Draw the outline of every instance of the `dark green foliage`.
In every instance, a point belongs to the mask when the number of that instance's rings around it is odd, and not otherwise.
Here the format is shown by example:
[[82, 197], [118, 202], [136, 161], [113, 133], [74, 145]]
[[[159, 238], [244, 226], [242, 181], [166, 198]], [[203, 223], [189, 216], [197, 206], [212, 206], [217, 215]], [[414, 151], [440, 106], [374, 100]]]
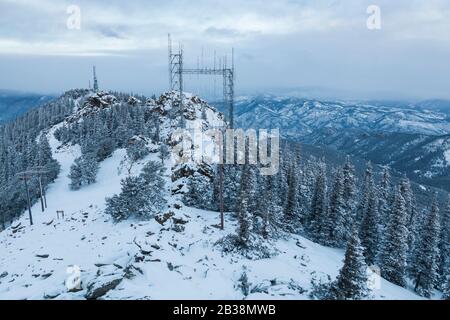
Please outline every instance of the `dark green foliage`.
[[113, 217], [117, 222], [132, 217], [142, 219], [148, 219], [161, 212], [164, 208], [167, 202], [166, 198], [167, 192], [165, 189], [165, 182], [163, 178], [164, 168], [158, 163], [151, 161], [144, 166], [141, 174], [136, 177], [128, 177], [121, 181], [122, 188], [120, 194], [106, 199], [106, 207], [105, 212]]
[[382, 277], [395, 284], [405, 287], [406, 285], [406, 267], [408, 244], [408, 231], [406, 227], [407, 216], [405, 199], [403, 197], [400, 188], [396, 191], [394, 204], [382, 244], [379, 260]]
[[437, 204], [437, 199], [435, 198], [432, 204], [431, 212], [426, 216], [426, 221], [424, 225], [414, 253], [413, 268], [413, 277], [415, 285], [415, 291], [421, 295], [430, 298], [436, 283], [438, 277], [437, 270], [438, 272], [439, 249], [438, 245], [440, 236], [439, 215], [439, 210]]

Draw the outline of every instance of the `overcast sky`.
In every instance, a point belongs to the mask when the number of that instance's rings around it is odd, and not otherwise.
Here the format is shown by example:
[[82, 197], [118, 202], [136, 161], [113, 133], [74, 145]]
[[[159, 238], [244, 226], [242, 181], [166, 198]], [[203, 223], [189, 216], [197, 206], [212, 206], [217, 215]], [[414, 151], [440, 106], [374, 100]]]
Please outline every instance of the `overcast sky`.
[[[175, 43], [183, 42], [186, 64], [195, 68], [203, 47], [204, 64], [212, 61], [214, 51], [220, 56], [229, 53], [235, 47], [237, 75], [237, 93], [294, 91], [297, 87], [301, 91], [351, 98], [403, 99], [450, 98], [450, 1], [446, 0], [279, 0], [275, 1], [249, 0], [195, 1], [191, 0], [103, 1], [0, 0], [0, 88], [35, 92], [58, 93], [71, 88], [87, 87], [93, 63], [97, 66], [101, 88], [148, 94], [159, 93], [167, 88], [167, 33], [171, 33]], [[377, 5], [381, 10], [381, 30], [368, 30], [367, 23], [369, 5]], [[67, 28], [67, 21], [75, 16], [67, 13], [69, 5], [77, 5], [81, 11], [80, 29]], [[186, 79], [188, 89], [196, 90], [194, 85], [195, 79]]]

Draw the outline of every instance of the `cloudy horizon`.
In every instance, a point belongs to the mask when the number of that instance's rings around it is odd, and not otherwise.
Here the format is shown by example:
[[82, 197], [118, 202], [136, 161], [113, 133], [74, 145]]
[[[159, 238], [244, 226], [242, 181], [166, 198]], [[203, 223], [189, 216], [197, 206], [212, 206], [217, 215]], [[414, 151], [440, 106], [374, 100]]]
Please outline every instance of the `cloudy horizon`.
[[[0, 0], [0, 89], [50, 93], [59, 93], [72, 88], [87, 87], [93, 65], [97, 66], [101, 88], [146, 94], [159, 93], [167, 88], [167, 34], [171, 32], [174, 42], [184, 43], [186, 65], [195, 66], [203, 55], [204, 64], [211, 64], [214, 52], [219, 56], [229, 54], [233, 46], [236, 52], [237, 94], [272, 92], [309, 91], [321, 95], [343, 98], [414, 99], [450, 98], [450, 3], [444, 0], [354, 1], [325, 0], [321, 1], [285, 0], [269, 3], [260, 0], [240, 1], [130, 1], [50, 1]], [[381, 9], [381, 29], [370, 30], [366, 24], [371, 14], [366, 11], [371, 4]], [[80, 9], [80, 28], [69, 28], [74, 13], [73, 6]]]

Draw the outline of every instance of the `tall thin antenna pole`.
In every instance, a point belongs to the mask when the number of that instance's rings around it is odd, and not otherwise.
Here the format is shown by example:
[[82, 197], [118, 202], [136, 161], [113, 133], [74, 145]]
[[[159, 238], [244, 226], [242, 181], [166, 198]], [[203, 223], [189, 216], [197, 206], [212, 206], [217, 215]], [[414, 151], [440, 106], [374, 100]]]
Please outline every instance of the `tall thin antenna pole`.
[[93, 78], [94, 82], [93, 87], [94, 91], [97, 92], [99, 90], [97, 77], [96, 72], [96, 68], [97, 67], [93, 66]]

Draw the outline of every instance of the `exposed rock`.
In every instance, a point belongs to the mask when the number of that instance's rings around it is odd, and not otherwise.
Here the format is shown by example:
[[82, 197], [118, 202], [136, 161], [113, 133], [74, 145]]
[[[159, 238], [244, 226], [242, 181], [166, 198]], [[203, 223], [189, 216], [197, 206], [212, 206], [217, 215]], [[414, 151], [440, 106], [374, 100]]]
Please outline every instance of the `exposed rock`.
[[116, 288], [120, 284], [123, 279], [123, 275], [114, 274], [112, 275], [104, 276], [97, 278], [90, 282], [87, 286], [87, 292], [85, 296], [87, 300], [95, 300], [103, 296], [108, 292]]
[[164, 223], [175, 215], [175, 213], [170, 211], [171, 212], [166, 213], [161, 216], [162, 215], [157, 215], [156, 214], [155, 219], [159, 224], [164, 225]]

